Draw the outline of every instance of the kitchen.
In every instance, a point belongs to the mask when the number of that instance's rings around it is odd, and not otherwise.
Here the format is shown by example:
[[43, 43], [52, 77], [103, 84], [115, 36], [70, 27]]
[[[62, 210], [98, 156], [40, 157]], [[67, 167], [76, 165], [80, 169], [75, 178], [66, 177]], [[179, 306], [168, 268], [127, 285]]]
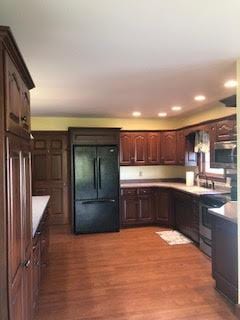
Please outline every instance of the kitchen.
[[[144, 71], [140, 74], [130, 75], [135, 63], [123, 55], [118, 64], [131, 62], [128, 75], [106, 76], [99, 60], [95, 61], [99, 73], [92, 83], [91, 64], [79, 61], [82, 71], [82, 80], [74, 72], [79, 57], [84, 58], [84, 52], [76, 54], [69, 41], [69, 34], [64, 34], [62, 39], [53, 39], [50, 33], [43, 34], [52, 45], [47, 49], [37, 29], [39, 42], [37, 48], [34, 36], [27, 40], [31, 33], [26, 7], [11, 6], [5, 1], [0, 19], [1, 23], [12, 28], [0, 26], [0, 126], [1, 134], [0, 161], [1, 167], [0, 182], [1, 200], [0, 241], [1, 252], [0, 257], [0, 318], [4, 320], [79, 319], [220, 319], [236, 319], [239, 315], [237, 199], [237, 143], [239, 126], [237, 122], [239, 50], [231, 61], [186, 73], [182, 80], [177, 70], [173, 77], [166, 67], [164, 77]], [[105, 3], [111, 14], [99, 9], [95, 12], [91, 5], [84, 6], [92, 20], [106, 18], [109, 24], [121, 23], [121, 30], [110, 30], [114, 33], [122, 32], [123, 22], [112, 5]], [[44, 16], [53, 18], [52, 6], [42, 7], [38, 17], [34, 3], [29, 5], [38, 24]], [[69, 19], [67, 23], [79, 18], [79, 11], [65, 13], [54, 7], [59, 16], [55, 15], [55, 23], [59, 26], [58, 17]], [[65, 64], [61, 50], [53, 58], [54, 46], [58, 44], [65, 53], [67, 43], [73, 60]], [[98, 44], [99, 38], [91, 38], [98, 31], [107, 32], [104, 24], [87, 35]], [[114, 50], [103, 63], [113, 71]], [[18, 18], [17, 9], [26, 19], [24, 25]], [[149, 19], [137, 28], [152, 26]], [[104, 46], [115, 45], [106, 36]], [[119, 9], [132, 14], [132, 10], [119, 5]], [[123, 41], [122, 46], [127, 45], [136, 54], [135, 47]], [[124, 30], [132, 31], [128, 21]], [[95, 82], [101, 74], [102, 83]], [[154, 47], [151, 39], [145, 40]], [[156, 24], [154, 11], [150, 10]], [[95, 58], [88, 56], [92, 64]], [[141, 52], [141, 61], [146, 53]], [[98, 59], [102, 58], [100, 48]], [[112, 99], [116, 94], [118, 101]], [[66, 79], [72, 82], [67, 85]]]

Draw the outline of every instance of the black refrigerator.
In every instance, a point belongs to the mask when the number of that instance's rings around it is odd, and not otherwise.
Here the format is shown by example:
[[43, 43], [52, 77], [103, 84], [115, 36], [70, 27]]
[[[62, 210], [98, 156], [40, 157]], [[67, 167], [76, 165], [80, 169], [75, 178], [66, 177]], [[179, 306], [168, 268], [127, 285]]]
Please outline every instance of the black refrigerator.
[[73, 145], [73, 171], [74, 177], [73, 181], [74, 221], [74, 231], [76, 234], [85, 233], [110, 232], [119, 231], [119, 171], [118, 148], [117, 146], [99, 146]]

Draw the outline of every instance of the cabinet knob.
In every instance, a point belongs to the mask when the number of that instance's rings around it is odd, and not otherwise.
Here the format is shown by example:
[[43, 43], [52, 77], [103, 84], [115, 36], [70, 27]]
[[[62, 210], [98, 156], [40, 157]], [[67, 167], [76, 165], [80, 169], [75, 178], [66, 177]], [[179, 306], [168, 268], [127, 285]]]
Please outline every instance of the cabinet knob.
[[27, 122], [27, 118], [28, 117], [24, 116], [21, 118], [22, 122]]

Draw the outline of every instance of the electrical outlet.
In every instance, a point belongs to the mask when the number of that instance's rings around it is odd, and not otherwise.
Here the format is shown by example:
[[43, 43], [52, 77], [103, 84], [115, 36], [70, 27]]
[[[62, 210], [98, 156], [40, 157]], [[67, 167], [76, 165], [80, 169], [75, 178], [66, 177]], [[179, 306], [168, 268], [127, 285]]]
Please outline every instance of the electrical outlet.
[[142, 177], [143, 173], [142, 171], [139, 171], [139, 177]]

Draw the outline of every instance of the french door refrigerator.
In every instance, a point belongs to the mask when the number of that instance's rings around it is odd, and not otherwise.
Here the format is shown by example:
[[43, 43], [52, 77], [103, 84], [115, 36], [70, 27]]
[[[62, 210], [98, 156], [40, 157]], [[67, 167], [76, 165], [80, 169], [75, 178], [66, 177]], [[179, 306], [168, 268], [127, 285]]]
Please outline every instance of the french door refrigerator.
[[76, 234], [83, 233], [108, 232], [119, 230], [119, 171], [118, 148], [117, 146], [87, 146], [75, 145], [73, 151], [73, 162], [74, 184], [73, 192], [74, 202], [74, 231]]

